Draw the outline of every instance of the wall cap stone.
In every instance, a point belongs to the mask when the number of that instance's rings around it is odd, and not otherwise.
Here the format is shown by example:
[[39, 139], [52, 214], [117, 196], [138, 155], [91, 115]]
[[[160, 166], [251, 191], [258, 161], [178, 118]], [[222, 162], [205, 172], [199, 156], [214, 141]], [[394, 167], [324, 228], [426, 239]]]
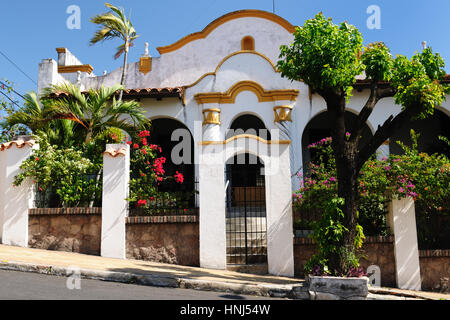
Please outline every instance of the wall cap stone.
[[198, 223], [198, 216], [188, 215], [184, 216], [147, 216], [127, 217], [126, 220], [126, 224], [153, 224], [176, 223]]
[[102, 208], [96, 207], [92, 207], [94, 208], [35, 208], [29, 209], [29, 215], [31, 216], [48, 215], [101, 215], [102, 213]]

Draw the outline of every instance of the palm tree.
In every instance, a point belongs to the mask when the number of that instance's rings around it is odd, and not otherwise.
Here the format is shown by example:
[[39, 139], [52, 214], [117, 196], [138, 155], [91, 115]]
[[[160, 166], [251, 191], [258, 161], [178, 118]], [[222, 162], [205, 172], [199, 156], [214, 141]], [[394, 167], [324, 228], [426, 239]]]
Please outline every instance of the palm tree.
[[[90, 21], [101, 26], [96, 32], [90, 41], [91, 45], [111, 39], [117, 38], [121, 39], [125, 42], [118, 47], [114, 58], [117, 59], [124, 53], [124, 61], [122, 75], [120, 84], [125, 87], [125, 82], [127, 70], [127, 64], [129, 47], [134, 45], [134, 40], [139, 37], [136, 32], [129, 18], [128, 19], [125, 15], [124, 9], [116, 7], [108, 3], [104, 5], [112, 11], [110, 12], [94, 16]], [[122, 101], [123, 91], [122, 89], [119, 96], [119, 101]]]
[[[63, 119], [72, 121], [78, 124], [78, 128], [83, 132], [84, 140], [88, 144], [97, 137], [114, 128], [125, 131], [131, 136], [135, 135], [137, 131], [144, 128], [148, 121], [139, 103], [135, 101], [121, 101], [115, 99], [115, 95], [118, 90], [123, 90], [122, 86], [118, 85], [108, 88], [102, 86], [99, 90], [90, 89], [87, 93], [82, 93], [78, 87], [70, 83], [62, 83], [64, 84], [55, 85], [44, 90], [43, 98], [49, 103], [49, 112], [51, 119]], [[55, 94], [59, 97], [54, 99]]]
[[13, 126], [19, 124], [25, 125], [29, 128], [34, 132], [47, 126], [49, 120], [47, 117], [48, 109], [45, 104], [41, 104], [35, 92], [30, 92], [24, 95], [24, 99], [25, 101], [22, 107], [7, 117], [6, 122], [8, 126]]

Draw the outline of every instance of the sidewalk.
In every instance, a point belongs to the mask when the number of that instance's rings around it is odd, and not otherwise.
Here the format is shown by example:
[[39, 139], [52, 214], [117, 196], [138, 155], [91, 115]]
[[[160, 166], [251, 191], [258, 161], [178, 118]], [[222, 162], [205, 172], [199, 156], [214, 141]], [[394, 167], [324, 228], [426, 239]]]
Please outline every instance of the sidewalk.
[[[279, 297], [298, 299], [309, 299], [308, 291], [304, 280], [284, 277], [253, 275], [221, 270], [214, 270], [157, 263], [145, 261], [113, 259], [72, 253], [23, 248], [0, 245], [0, 269], [42, 273], [63, 276], [67, 276], [68, 268], [78, 268], [81, 272], [82, 277], [86, 278], [154, 286], [159, 286], [230, 292], [238, 294]], [[450, 300], [450, 295], [434, 293], [378, 288], [369, 288], [369, 298], [393, 300], [414, 298], [439, 300], [444, 299]]]

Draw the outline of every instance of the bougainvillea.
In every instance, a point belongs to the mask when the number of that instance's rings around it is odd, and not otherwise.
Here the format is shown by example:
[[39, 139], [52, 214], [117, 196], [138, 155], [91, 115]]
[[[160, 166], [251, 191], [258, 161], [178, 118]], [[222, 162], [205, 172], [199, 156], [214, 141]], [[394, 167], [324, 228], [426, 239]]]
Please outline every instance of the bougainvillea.
[[138, 141], [128, 141], [127, 144], [131, 145], [131, 164], [130, 195], [128, 199], [130, 203], [131, 207], [135, 207], [143, 209], [148, 213], [154, 212], [149, 209], [160, 206], [171, 206], [175, 204], [177, 200], [175, 195], [168, 192], [160, 192], [158, 187], [167, 180], [173, 180], [180, 184], [184, 183], [184, 178], [183, 174], [177, 171], [174, 176], [167, 176], [164, 166], [168, 160], [160, 155], [162, 151], [159, 146], [149, 143], [150, 135], [150, 131], [141, 131], [138, 135]]
[[[397, 141], [404, 151], [404, 155], [391, 155], [378, 160], [374, 157], [365, 163], [360, 173], [359, 182], [359, 195], [358, 218], [362, 234], [363, 226], [366, 233], [373, 235], [385, 235], [387, 231], [384, 204], [394, 197], [398, 198], [411, 197], [415, 200], [416, 207], [421, 208], [427, 213], [435, 212], [445, 215], [450, 214], [450, 161], [445, 155], [439, 154], [429, 155], [418, 151], [418, 135], [411, 131], [412, 147], [408, 147]], [[320, 234], [326, 229], [323, 225], [325, 215], [330, 219], [330, 215], [323, 214], [329, 206], [337, 197], [337, 183], [335, 166], [331, 148], [331, 138], [326, 138], [310, 145], [309, 148], [314, 156], [308, 168], [308, 176], [304, 177], [299, 173], [300, 185], [299, 190], [293, 194], [294, 204], [301, 210], [312, 212], [319, 212], [321, 227], [316, 229], [312, 236], [317, 240], [324, 236]], [[330, 272], [324, 260], [325, 255], [317, 255], [307, 266], [311, 272], [324, 274]], [[357, 270], [359, 266], [355, 263], [349, 266], [348, 272]], [[334, 216], [333, 228], [338, 228], [340, 221]], [[328, 246], [334, 241], [327, 239]], [[312, 228], [317, 224], [311, 223]]]

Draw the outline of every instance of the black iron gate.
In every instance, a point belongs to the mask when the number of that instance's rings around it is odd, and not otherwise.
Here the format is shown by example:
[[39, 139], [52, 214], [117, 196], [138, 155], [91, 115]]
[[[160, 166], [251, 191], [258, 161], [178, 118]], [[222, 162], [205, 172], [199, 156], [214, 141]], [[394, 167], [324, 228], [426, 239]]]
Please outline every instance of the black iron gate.
[[265, 176], [261, 174], [262, 165], [258, 164], [254, 165], [250, 164], [240, 165], [233, 164], [227, 165], [226, 174], [227, 191], [226, 208], [227, 261], [228, 265], [242, 265], [267, 264], [267, 241], [265, 187]]

